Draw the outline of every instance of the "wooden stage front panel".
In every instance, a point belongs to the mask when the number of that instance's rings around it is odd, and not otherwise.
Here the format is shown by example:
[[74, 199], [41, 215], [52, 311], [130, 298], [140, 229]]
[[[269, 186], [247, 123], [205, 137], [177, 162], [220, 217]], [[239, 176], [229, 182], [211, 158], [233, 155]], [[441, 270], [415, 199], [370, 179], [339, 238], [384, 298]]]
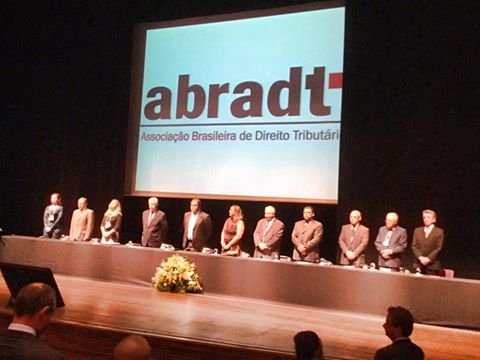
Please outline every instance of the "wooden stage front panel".
[[186, 252], [169, 252], [158, 249], [94, 244], [16, 236], [3, 236], [5, 245], [0, 245], [0, 261], [48, 267], [56, 273], [102, 280], [149, 286], [156, 267], [171, 254], [183, 254], [196, 264], [203, 281], [206, 294], [215, 294], [278, 302], [287, 304], [314, 307], [320, 309], [359, 313], [382, 316], [390, 305], [401, 305], [411, 310], [417, 321], [428, 324], [480, 329], [480, 313], [477, 309], [480, 296], [480, 281], [463, 279], [449, 279], [430, 276], [417, 277], [413, 275], [330, 266], [258, 260], [249, 258], [234, 258]]

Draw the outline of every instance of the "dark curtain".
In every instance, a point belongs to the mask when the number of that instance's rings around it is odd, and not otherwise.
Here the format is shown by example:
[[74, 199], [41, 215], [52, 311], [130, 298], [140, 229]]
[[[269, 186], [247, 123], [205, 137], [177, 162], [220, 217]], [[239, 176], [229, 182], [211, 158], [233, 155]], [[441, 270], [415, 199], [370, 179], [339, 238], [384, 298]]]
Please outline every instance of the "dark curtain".
[[[477, 231], [479, 169], [478, 122], [479, 5], [476, 1], [441, 2], [412, 1], [347, 1], [339, 202], [339, 206], [317, 206], [317, 218], [324, 223], [326, 232], [321, 254], [332, 261], [336, 259], [338, 227], [348, 221], [348, 212], [355, 207], [363, 211], [365, 224], [371, 228], [371, 244], [366, 256], [369, 261], [377, 260], [372, 241], [387, 211], [398, 211], [401, 223], [412, 234], [414, 227], [421, 225], [421, 209], [432, 208], [438, 212], [438, 225], [445, 229], [447, 238], [443, 258], [444, 265], [455, 269], [458, 276], [480, 278], [480, 244]], [[122, 196], [128, 115], [132, 27], [135, 22], [157, 21], [297, 4], [298, 1], [270, 1], [212, 1], [190, 2], [175, 1], [111, 2], [27, 2], [7, 1], [2, 7], [2, 47], [1, 152], [0, 225], [5, 232], [36, 236], [41, 234], [43, 211], [52, 192], [62, 193], [65, 210], [66, 230], [78, 196], [86, 196], [96, 213], [96, 236], [100, 221], [110, 199], [119, 197], [125, 210], [121, 241], [140, 240], [141, 227], [140, 214], [146, 207], [146, 199]], [[188, 208], [188, 199], [161, 199], [161, 208], [167, 212], [170, 228], [169, 236], [173, 244], [180, 245], [182, 215]], [[294, 221], [301, 219], [302, 204], [275, 204], [279, 217], [287, 226], [282, 247], [282, 253], [291, 254], [290, 234]], [[246, 214], [247, 230], [244, 249], [252, 252], [251, 234], [267, 203], [239, 202]], [[214, 221], [214, 236], [211, 246], [217, 245], [220, 231], [231, 201], [205, 201], [205, 210], [210, 212]], [[405, 259], [407, 268], [412, 259], [411, 253]]]

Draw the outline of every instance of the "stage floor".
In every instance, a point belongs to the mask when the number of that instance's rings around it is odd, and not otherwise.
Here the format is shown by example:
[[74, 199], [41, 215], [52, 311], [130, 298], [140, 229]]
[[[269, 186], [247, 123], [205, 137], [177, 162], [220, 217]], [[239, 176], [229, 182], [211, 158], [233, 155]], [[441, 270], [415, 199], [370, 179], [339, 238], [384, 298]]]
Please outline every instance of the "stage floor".
[[[317, 332], [323, 341], [325, 354], [328, 359], [372, 359], [376, 349], [390, 343], [382, 328], [384, 317], [319, 309], [223, 295], [161, 293], [152, 288], [145, 286], [104, 282], [64, 275], [54, 275], [67, 305], [58, 310], [53, 320], [57, 324], [71, 325], [101, 331], [111, 331], [121, 333], [133, 332], [143, 334], [150, 338], [161, 338], [188, 343], [241, 349], [264, 352], [267, 358], [284, 354], [293, 354], [293, 336], [296, 332], [308, 329]], [[426, 359], [480, 359], [480, 353], [477, 346], [480, 342], [480, 332], [416, 324], [412, 339], [425, 350]], [[2, 278], [0, 284], [1, 313], [5, 314], [11, 312], [4, 307], [10, 294]], [[62, 341], [68, 346], [69, 339], [64, 337]]]

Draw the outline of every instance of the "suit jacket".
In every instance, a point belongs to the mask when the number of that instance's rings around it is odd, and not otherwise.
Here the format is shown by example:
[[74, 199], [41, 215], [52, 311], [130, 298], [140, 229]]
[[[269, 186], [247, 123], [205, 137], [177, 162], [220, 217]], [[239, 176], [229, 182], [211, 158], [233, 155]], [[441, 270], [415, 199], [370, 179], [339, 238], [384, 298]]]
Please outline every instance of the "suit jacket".
[[424, 354], [421, 348], [412, 342], [409, 338], [405, 338], [397, 341], [393, 341], [391, 345], [385, 347], [378, 350], [375, 355], [374, 360], [424, 360]]
[[[212, 224], [211, 219], [209, 214], [201, 211], [197, 214], [197, 218], [193, 230], [192, 243], [192, 247], [198, 252], [202, 251], [203, 247], [207, 246], [211, 236], [212, 230]], [[184, 228], [184, 232], [183, 236], [182, 247], [184, 250], [187, 246], [188, 240], [188, 231], [189, 223], [192, 212], [190, 211], [184, 214], [183, 224]]]
[[31, 334], [24, 332], [13, 330], [7, 330], [0, 338], [0, 359], [5, 360], [27, 359], [32, 360], [61, 360], [65, 358], [57, 351], [51, 348], [47, 345]]
[[[352, 224], [348, 224], [342, 226], [341, 232], [339, 236], [339, 245], [341, 249], [340, 264], [345, 265], [365, 265], [365, 258], [364, 251], [368, 245], [369, 237], [369, 229], [363, 225], [359, 224], [356, 230], [352, 231]], [[355, 259], [351, 261], [345, 255], [347, 251], [351, 251], [354, 253]]]
[[145, 210], [142, 215], [142, 223], [143, 227], [142, 238], [142, 246], [151, 247], [160, 247], [162, 243], [164, 243], [166, 238], [168, 227], [166, 218], [165, 213], [159, 210], [156, 211], [149, 225], [148, 222], [150, 210]]
[[438, 255], [442, 249], [444, 240], [444, 231], [440, 228], [434, 226], [430, 232], [427, 238], [425, 236], [424, 227], [419, 227], [414, 230], [412, 245], [412, 250], [417, 260], [421, 256], [428, 257], [431, 261], [431, 263], [425, 267], [420, 265], [422, 264], [419, 261], [414, 264], [414, 268], [425, 268], [421, 270], [441, 270], [441, 265], [438, 259]]
[[[281, 240], [283, 235], [284, 227], [283, 222], [276, 218], [273, 219], [273, 222], [267, 232], [265, 232], [268, 226], [268, 221], [264, 218], [258, 221], [253, 235], [254, 239], [255, 247], [254, 258], [266, 258], [277, 259], [279, 256]], [[268, 247], [263, 250], [259, 250], [258, 246], [261, 241]]]
[[378, 252], [387, 249], [391, 249], [393, 252], [390, 259], [385, 260], [384, 258], [379, 255], [378, 260], [378, 264], [380, 267], [397, 268], [401, 267], [401, 257], [402, 253], [406, 250], [407, 246], [407, 234], [406, 229], [398, 226], [394, 228], [393, 232], [389, 241], [389, 246], [382, 245], [388, 232], [388, 228], [384, 226], [379, 229], [378, 234], [375, 241], [375, 246]]
[[94, 224], [94, 212], [90, 209], [86, 209], [82, 211], [76, 209], [73, 213], [71, 221], [69, 237], [73, 240], [82, 241], [87, 241], [91, 240], [93, 232]]
[[[322, 239], [323, 235], [323, 225], [319, 222], [313, 219], [308, 223], [304, 220], [299, 221], [295, 223], [294, 228], [292, 232], [292, 241], [294, 245], [293, 256], [292, 256], [294, 260], [299, 260], [311, 262], [317, 262], [320, 258], [319, 249], [319, 245]], [[306, 246], [307, 252], [306, 256], [301, 255], [296, 248], [300, 245]]]

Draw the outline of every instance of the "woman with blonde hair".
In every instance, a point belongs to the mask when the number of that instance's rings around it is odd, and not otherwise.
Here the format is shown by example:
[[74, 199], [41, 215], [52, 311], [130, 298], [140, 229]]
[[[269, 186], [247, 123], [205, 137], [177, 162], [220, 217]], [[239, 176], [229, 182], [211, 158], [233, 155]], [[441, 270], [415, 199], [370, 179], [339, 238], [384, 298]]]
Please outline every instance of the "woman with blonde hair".
[[121, 223], [122, 218], [121, 205], [117, 199], [113, 199], [109, 204], [107, 211], [106, 211], [102, 220], [101, 225], [102, 242], [107, 241], [113, 241], [118, 242], [119, 238], [119, 234]]
[[62, 223], [63, 209], [61, 197], [59, 193], [53, 193], [50, 197], [50, 204], [45, 209], [43, 219], [44, 226], [43, 229], [43, 238], [51, 238], [58, 239], [62, 236], [62, 231], [61, 227]]
[[221, 235], [222, 254], [234, 256], [238, 256], [241, 255], [241, 251], [240, 242], [241, 242], [245, 227], [243, 219], [243, 213], [241, 208], [237, 205], [232, 205], [229, 210], [229, 218], [225, 222]]

